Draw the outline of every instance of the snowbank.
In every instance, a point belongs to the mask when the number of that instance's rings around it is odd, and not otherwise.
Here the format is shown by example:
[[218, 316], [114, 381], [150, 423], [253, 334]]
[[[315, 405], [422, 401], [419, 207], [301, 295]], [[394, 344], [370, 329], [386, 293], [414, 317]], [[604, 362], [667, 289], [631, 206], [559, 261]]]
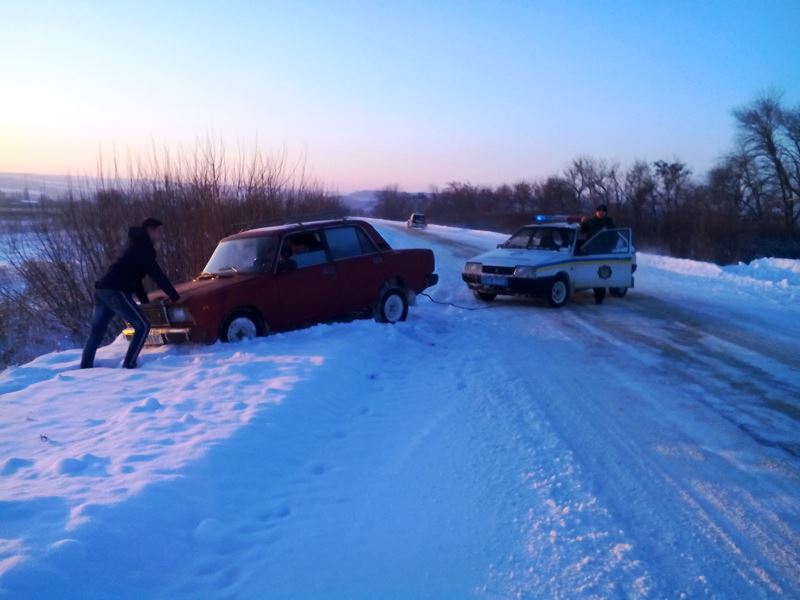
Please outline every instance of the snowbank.
[[793, 296], [800, 293], [800, 259], [760, 258], [750, 262], [727, 266], [721, 266], [711, 263], [640, 253], [637, 258], [640, 265], [672, 273], [730, 283], [737, 286], [782, 290], [790, 292]]

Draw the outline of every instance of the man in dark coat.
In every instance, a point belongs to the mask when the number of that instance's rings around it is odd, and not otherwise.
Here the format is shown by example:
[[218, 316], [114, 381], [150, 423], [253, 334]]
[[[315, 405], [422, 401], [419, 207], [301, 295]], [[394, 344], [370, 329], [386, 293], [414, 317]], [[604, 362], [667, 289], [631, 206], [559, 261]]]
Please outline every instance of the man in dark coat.
[[[593, 217], [584, 219], [581, 223], [580, 231], [583, 239], [587, 241], [602, 230], [615, 228], [614, 222], [608, 215], [608, 210], [606, 205], [602, 204], [597, 207]], [[596, 304], [601, 304], [605, 298], [606, 292], [606, 288], [593, 288]]]
[[587, 241], [597, 233], [605, 229], [614, 229], [615, 225], [613, 221], [608, 215], [608, 210], [606, 205], [598, 205], [593, 217], [584, 219], [581, 223], [581, 232]]
[[112, 317], [116, 314], [128, 321], [134, 327], [134, 333], [122, 366], [131, 369], [136, 367], [136, 362], [150, 330], [150, 324], [143, 312], [134, 302], [132, 296], [136, 295], [143, 305], [149, 301], [142, 279], [149, 275], [173, 301], [177, 301], [180, 296], [157, 263], [154, 242], [159, 240], [161, 222], [153, 218], [148, 218], [138, 227], [131, 227], [128, 234], [129, 238], [128, 245], [122, 255], [111, 265], [106, 273], [95, 283], [95, 303], [90, 334], [83, 351], [81, 363], [81, 368], [93, 368], [96, 351], [104, 336]]

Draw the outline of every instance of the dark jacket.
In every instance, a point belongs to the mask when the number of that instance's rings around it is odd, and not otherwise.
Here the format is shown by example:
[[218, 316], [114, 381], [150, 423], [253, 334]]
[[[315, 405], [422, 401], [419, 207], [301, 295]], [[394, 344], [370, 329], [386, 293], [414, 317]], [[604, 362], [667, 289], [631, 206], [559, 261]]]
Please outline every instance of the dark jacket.
[[614, 229], [615, 225], [612, 219], [606, 215], [599, 219], [596, 215], [581, 222], [581, 233], [585, 235], [587, 240], [599, 232], [605, 229]]
[[145, 276], [149, 276], [174, 301], [178, 300], [180, 296], [157, 263], [155, 247], [146, 230], [140, 227], [131, 227], [128, 234], [129, 242], [125, 251], [109, 268], [102, 278], [95, 283], [95, 288], [116, 290], [136, 295], [143, 304], [148, 302], [148, 297], [142, 281]]

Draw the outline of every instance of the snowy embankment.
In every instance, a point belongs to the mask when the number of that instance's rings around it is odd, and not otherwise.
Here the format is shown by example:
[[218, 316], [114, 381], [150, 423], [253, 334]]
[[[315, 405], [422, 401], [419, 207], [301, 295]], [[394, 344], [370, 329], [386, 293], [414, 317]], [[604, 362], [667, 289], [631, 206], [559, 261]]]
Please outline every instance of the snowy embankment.
[[486, 306], [474, 301], [459, 278], [463, 260], [505, 238], [500, 234], [436, 227], [413, 233], [394, 223], [376, 222], [392, 245], [434, 248], [441, 281], [431, 295], [479, 311], [439, 305], [421, 297], [407, 322], [391, 328], [367, 321], [320, 326], [242, 344], [148, 350], [137, 372], [118, 370], [125, 345], [118, 342], [100, 351], [97, 370], [78, 371], [78, 350], [51, 354], [0, 374], [0, 594], [13, 597], [128, 598], [431, 598], [743, 596], [796, 595], [800, 592], [800, 391], [798, 262], [769, 259], [728, 268], [641, 254], [636, 291], [598, 307], [581, 293], [563, 310], [550, 310], [535, 302], [508, 299]]

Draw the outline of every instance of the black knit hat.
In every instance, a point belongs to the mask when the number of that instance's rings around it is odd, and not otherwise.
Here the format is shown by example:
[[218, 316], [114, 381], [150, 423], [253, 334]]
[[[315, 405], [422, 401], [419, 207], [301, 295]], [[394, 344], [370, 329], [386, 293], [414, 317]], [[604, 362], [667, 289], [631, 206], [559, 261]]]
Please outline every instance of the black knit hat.
[[152, 217], [149, 217], [144, 220], [142, 224], [142, 228], [147, 229], [156, 229], [162, 226], [162, 222], [157, 219]]
[[596, 212], [602, 211], [603, 212], [607, 213], [608, 211], [608, 209], [606, 205], [604, 204], [602, 204], [596, 207]]

